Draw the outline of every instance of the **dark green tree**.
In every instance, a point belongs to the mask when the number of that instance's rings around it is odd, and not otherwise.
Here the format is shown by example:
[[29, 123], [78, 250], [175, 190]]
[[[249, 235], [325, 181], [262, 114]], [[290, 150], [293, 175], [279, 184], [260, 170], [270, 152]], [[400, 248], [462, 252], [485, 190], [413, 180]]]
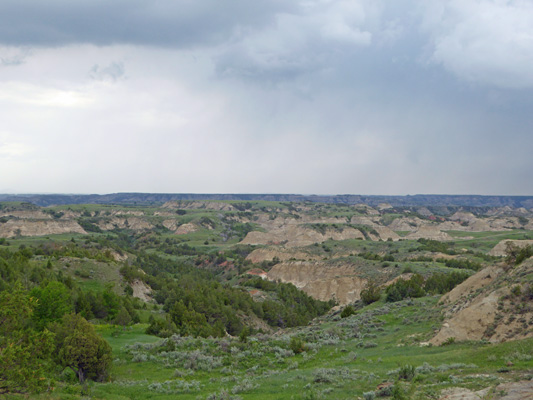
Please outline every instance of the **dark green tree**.
[[341, 318], [346, 318], [354, 314], [355, 314], [355, 310], [353, 306], [352, 305], [348, 305], [342, 310], [341, 314]]
[[121, 307], [121, 308], [114, 320], [114, 323], [121, 326], [125, 328], [128, 325], [132, 322], [132, 319], [125, 307]]
[[49, 323], [58, 321], [66, 314], [72, 311], [72, 307], [70, 293], [66, 286], [62, 283], [57, 281], [52, 281], [43, 288], [38, 287], [31, 290], [31, 295], [38, 300], [37, 304], [34, 310], [33, 317], [36, 327], [40, 330], [44, 329]]
[[364, 289], [362, 290], [361, 295], [361, 300], [367, 305], [377, 301], [380, 300], [381, 294], [381, 290], [380, 288], [375, 281], [368, 281]]
[[48, 382], [44, 375], [49, 364], [53, 341], [53, 336], [49, 331], [37, 332], [32, 329], [30, 324], [33, 309], [36, 305], [36, 300], [30, 297], [19, 283], [10, 291], [0, 292], [0, 395], [8, 393], [23, 393], [37, 391], [46, 387]]
[[75, 372], [81, 384], [87, 379], [98, 381], [104, 381], [108, 378], [112, 360], [112, 351], [110, 346], [107, 341], [98, 335], [93, 326], [80, 315], [76, 314], [69, 314], [64, 316], [61, 324], [57, 324], [52, 328], [56, 335], [55, 339], [56, 359], [57, 363], [64, 368], [69, 368]]

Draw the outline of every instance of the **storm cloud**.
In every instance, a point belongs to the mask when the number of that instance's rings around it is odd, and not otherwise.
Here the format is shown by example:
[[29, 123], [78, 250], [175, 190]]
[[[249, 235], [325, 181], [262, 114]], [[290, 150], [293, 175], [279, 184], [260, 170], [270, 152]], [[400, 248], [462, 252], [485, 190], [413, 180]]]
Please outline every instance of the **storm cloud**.
[[0, 180], [0, 191], [7, 192], [257, 192], [394, 194], [425, 193], [532, 194], [528, 184], [533, 172], [533, 160], [529, 154], [533, 141], [533, 5], [525, 1], [469, 0], [402, 0], [390, 2], [380, 0], [250, 1], [55, 1], [18, 1], [0, 2], [0, 167], [7, 172]]
[[125, 0], [107, 1], [103, 0], [85, 1], [53, 0], [45, 2], [26, 0], [8, 0], [0, 2], [0, 33], [3, 43], [18, 46], [60, 46], [79, 43], [88, 43], [102, 46], [124, 44], [171, 47], [176, 48], [208, 44], [215, 45], [227, 39], [237, 27], [259, 27], [269, 23], [277, 11], [290, 10], [287, 2], [274, 0], [251, 2], [245, 0], [219, 1], [177, 1], [165, 0], [154, 2], [148, 2], [141, 0]]

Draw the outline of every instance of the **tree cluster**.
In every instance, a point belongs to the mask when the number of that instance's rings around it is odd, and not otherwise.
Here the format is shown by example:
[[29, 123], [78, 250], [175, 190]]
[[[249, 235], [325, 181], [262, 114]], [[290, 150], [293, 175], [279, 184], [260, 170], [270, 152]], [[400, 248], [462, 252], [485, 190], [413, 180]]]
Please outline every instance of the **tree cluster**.
[[[42, 289], [40, 294], [43, 300], [49, 298], [53, 301], [50, 307], [42, 303], [18, 282], [12, 289], [0, 292], [0, 366], [0, 394], [37, 392], [48, 389], [56, 366], [62, 369], [69, 367], [76, 372], [80, 382], [90, 379], [102, 381], [108, 378], [112, 359], [110, 345], [94, 331], [94, 327], [81, 316], [74, 314], [66, 314], [69, 310], [65, 303], [58, 302], [55, 293], [64, 294], [64, 288], [54, 282]], [[55, 304], [57, 311], [51, 310]]]
[[465, 272], [453, 272], [450, 274], [438, 273], [434, 274], [426, 280], [419, 274], [415, 274], [409, 279], [399, 279], [393, 284], [389, 286], [385, 289], [386, 297], [386, 302], [394, 302], [409, 298], [416, 298], [424, 296], [427, 294], [441, 294], [446, 293], [465, 280], [471, 275]]

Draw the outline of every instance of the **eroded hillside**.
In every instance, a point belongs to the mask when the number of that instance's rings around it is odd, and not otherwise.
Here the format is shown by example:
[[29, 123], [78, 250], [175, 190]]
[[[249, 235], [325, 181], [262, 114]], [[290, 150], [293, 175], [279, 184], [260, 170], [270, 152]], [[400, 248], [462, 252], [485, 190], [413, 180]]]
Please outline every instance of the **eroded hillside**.
[[[111, 344], [114, 362], [112, 381], [77, 386], [75, 376], [53, 367], [39, 381], [48, 398], [114, 398], [204, 399], [208, 398], [365, 399], [373, 398], [410, 399], [520, 399], [531, 394], [533, 303], [532, 214], [530, 209], [440, 206], [398, 207], [381, 201], [377, 205], [195, 200], [169, 202], [162, 205], [76, 205], [40, 207], [26, 203], [0, 203], [0, 299], [9, 309], [13, 293], [18, 301], [38, 299], [35, 316], [21, 320], [23, 328], [35, 335], [44, 327], [52, 329], [64, 316], [75, 312], [90, 321]], [[53, 366], [54, 358], [38, 362]]]
[[[75, 205], [43, 208], [25, 203], [4, 203], [0, 211], [0, 238], [46, 237], [52, 235], [102, 235], [122, 232], [137, 238], [137, 248], [153, 248], [163, 254], [185, 259], [197, 259], [198, 266], [222, 271], [232, 283], [246, 270], [256, 267], [266, 269], [266, 279], [293, 284], [314, 298], [325, 301], [334, 300], [342, 305], [360, 300], [362, 291], [370, 282], [384, 288], [403, 274], [417, 273], [427, 279], [435, 274], [466, 270], [472, 273], [484, 268], [497, 272], [498, 259], [505, 255], [510, 242], [525, 246], [532, 243], [533, 213], [525, 208], [449, 207], [394, 207], [384, 202], [372, 207], [367, 204], [340, 204], [181, 200], [168, 202], [159, 207]], [[494, 292], [490, 297], [477, 297], [457, 318], [470, 318], [469, 312], [478, 308], [487, 312], [497, 306], [498, 300], [508, 292]], [[245, 249], [237, 263], [232, 255], [220, 257], [232, 248]], [[476, 331], [483, 330], [483, 336], [490, 323], [488, 317]], [[473, 337], [479, 333], [466, 333], [454, 337]], [[446, 340], [444, 327], [440, 337]], [[447, 325], [454, 326], [451, 318]]]

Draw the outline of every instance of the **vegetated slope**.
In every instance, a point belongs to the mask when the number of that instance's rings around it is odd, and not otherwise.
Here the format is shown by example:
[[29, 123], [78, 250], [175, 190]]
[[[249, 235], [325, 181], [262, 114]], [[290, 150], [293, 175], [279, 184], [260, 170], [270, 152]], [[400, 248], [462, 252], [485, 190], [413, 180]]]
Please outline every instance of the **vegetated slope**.
[[472, 276], [443, 297], [441, 301], [446, 305], [446, 320], [438, 333], [430, 342], [437, 345], [453, 340], [463, 341], [468, 340], [488, 340], [492, 342], [521, 339], [533, 336], [533, 257], [517, 265], [498, 264], [484, 269]]
[[491, 395], [491, 399], [524, 400], [531, 392], [530, 370], [533, 339], [501, 344], [478, 343], [472, 344], [450, 344], [446, 346], [426, 346], [424, 342], [440, 317], [436, 297], [424, 297], [391, 303], [379, 302], [367, 307], [359, 307], [355, 314], [342, 319], [340, 310], [315, 320], [309, 325], [272, 334], [259, 334], [242, 339], [227, 337], [212, 339], [197, 339], [175, 335], [153, 343], [136, 331], [119, 333], [114, 338], [109, 330], [106, 335], [114, 346], [119, 363], [114, 383], [92, 386], [92, 396], [99, 398], [147, 399], [151, 398], [170, 399], [178, 397], [186, 400], [223, 398], [262, 399], [332, 399], [336, 400], [361, 399], [410, 399], [414, 400], [467, 399], [476, 394]]

